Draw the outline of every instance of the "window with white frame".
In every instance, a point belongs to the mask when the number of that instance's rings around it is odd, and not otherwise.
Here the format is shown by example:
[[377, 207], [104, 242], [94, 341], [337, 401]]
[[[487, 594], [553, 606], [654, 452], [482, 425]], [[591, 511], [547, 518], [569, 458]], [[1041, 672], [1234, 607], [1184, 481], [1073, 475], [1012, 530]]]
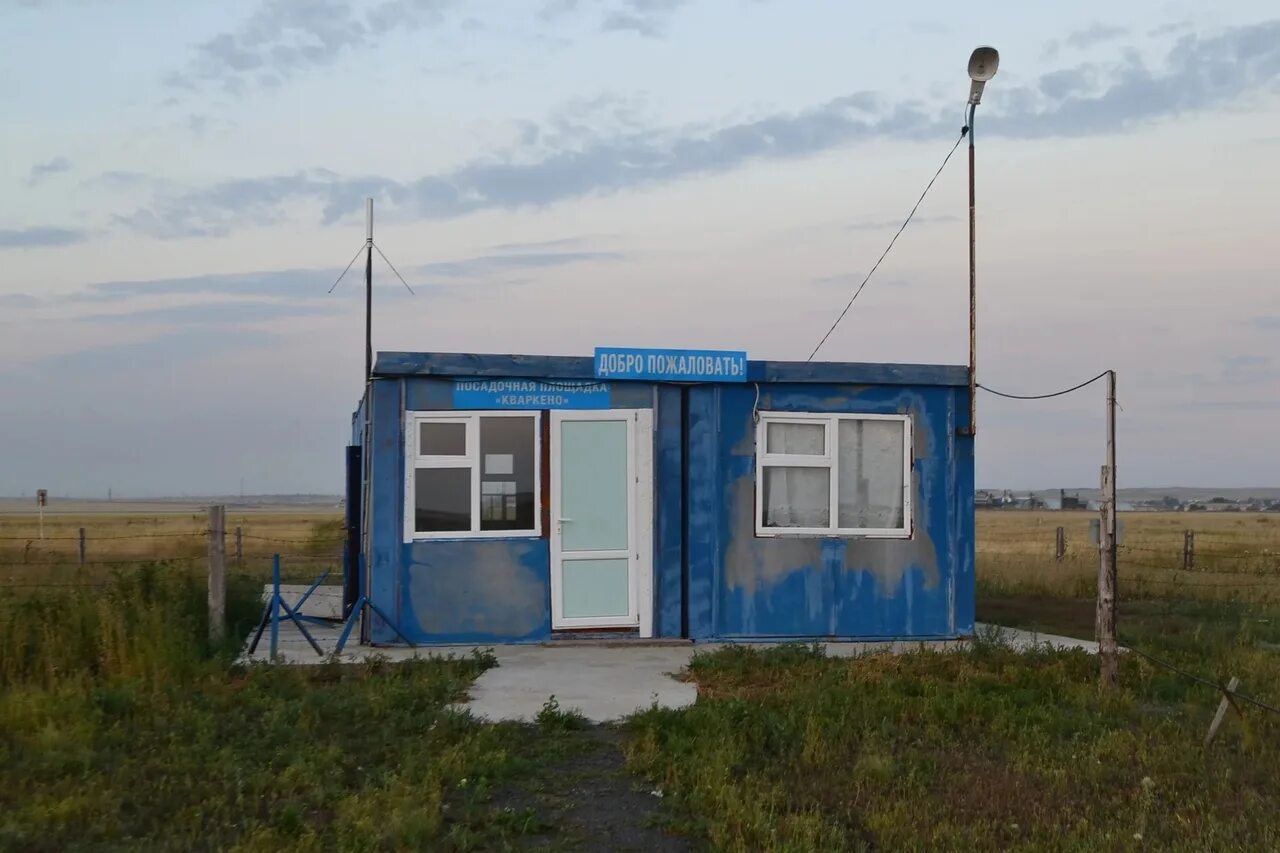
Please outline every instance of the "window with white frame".
[[409, 412], [406, 421], [407, 466], [405, 538], [532, 536], [541, 534], [539, 413], [535, 412]]
[[825, 414], [761, 412], [757, 428], [756, 530], [760, 536], [806, 535], [909, 537], [912, 531], [911, 506], [912, 423], [908, 415]]

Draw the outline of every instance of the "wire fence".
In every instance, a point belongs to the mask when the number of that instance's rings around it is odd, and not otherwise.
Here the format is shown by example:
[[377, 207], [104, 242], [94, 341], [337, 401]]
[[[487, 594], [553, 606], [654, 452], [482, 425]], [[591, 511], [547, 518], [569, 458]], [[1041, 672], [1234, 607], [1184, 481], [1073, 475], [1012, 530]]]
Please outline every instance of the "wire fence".
[[[79, 527], [69, 534], [66, 529], [26, 530], [0, 529], [0, 590], [100, 588], [109, 585], [126, 573], [150, 565], [167, 571], [200, 574], [208, 569], [211, 531], [207, 526], [186, 530], [120, 532], [119, 523], [106, 522], [102, 528]], [[333, 522], [302, 522], [312, 528], [312, 535], [297, 535], [298, 522], [293, 520], [283, 532], [268, 526], [254, 528], [241, 525], [226, 531], [223, 543], [227, 578], [268, 579], [274, 558], [280, 556], [283, 574], [291, 581], [309, 580], [326, 570], [333, 571], [342, 565], [345, 536], [333, 530]]]
[[[1133, 653], [1128, 678], [1169, 679], [1151, 688], [1157, 695], [1195, 697], [1200, 701], [1219, 699], [1242, 717], [1251, 709], [1272, 718], [1280, 713], [1280, 697], [1274, 688], [1280, 641], [1280, 516], [1266, 513], [1215, 513], [1211, 517], [1131, 512], [1121, 514], [1116, 555], [1119, 647]], [[999, 511], [978, 513], [979, 610], [986, 606], [986, 616], [1085, 639], [1096, 639], [1098, 578], [1101, 565], [1097, 515], [1046, 510], [1026, 513]]]

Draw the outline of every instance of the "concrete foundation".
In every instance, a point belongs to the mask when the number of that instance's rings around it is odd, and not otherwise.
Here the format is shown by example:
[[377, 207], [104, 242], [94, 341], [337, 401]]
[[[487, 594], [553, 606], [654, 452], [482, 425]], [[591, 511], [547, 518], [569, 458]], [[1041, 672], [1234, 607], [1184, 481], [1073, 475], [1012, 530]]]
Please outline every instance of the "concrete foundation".
[[[341, 655], [333, 654], [341, 629], [340, 623], [308, 624], [308, 629], [327, 656], [318, 656], [290, 621], [281, 624], [277, 664], [314, 665], [331, 660], [354, 664], [378, 657], [394, 661], [431, 657], [466, 656], [480, 649], [496, 655], [498, 665], [480, 676], [470, 690], [468, 700], [456, 707], [488, 721], [531, 721], [553, 696], [562, 710], [576, 710], [593, 722], [613, 721], [649, 707], [678, 708], [689, 706], [698, 698], [695, 685], [677, 680], [695, 653], [715, 650], [731, 644], [719, 643], [616, 641], [579, 641], [490, 646], [372, 647], [357, 643], [358, 628]], [[924, 650], [943, 651], [967, 648], [970, 639], [926, 641], [822, 642], [828, 656], [848, 657], [878, 653], [905, 654]], [[1047, 647], [1058, 650], [1079, 649], [1096, 654], [1096, 642], [996, 626], [978, 625], [977, 634], [1022, 650]], [[303, 611], [318, 617], [338, 616], [341, 606], [341, 589], [334, 587], [317, 589]], [[269, 663], [269, 636], [265, 633], [254, 655], [242, 654], [241, 663]], [[305, 586], [281, 588], [290, 604], [301, 596]], [[779, 643], [757, 642], [748, 644], [762, 648]]]

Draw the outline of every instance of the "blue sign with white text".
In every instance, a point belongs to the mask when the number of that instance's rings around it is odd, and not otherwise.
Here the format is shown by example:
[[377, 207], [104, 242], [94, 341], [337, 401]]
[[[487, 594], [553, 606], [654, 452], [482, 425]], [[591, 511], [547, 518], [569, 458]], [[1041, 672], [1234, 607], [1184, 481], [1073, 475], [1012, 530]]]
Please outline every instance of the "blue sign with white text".
[[497, 379], [493, 380], [454, 380], [453, 404], [456, 409], [605, 409], [610, 407], [610, 383], [595, 381], [547, 381], [523, 379]]
[[648, 380], [682, 382], [745, 382], [747, 373], [747, 353], [742, 351], [686, 350], [668, 349], [649, 349], [598, 347], [595, 352], [595, 376], [604, 379]]

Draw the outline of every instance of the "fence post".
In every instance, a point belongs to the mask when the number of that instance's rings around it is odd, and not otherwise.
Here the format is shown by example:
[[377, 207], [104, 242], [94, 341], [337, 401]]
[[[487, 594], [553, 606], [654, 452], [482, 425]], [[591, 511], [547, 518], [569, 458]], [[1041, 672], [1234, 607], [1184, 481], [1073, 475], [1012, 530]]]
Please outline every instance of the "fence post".
[[1229, 709], [1233, 705], [1231, 697], [1233, 693], [1239, 686], [1239, 678], [1232, 676], [1225, 688], [1222, 699], [1209, 728], [1204, 741], [1206, 748], [1210, 744], [1216, 735]]
[[243, 533], [242, 526], [235, 527], [235, 557], [237, 568], [243, 568]]
[[208, 537], [208, 593], [209, 637], [212, 642], [221, 641], [225, 634], [225, 605], [226, 595], [225, 572], [225, 506], [217, 505], [209, 507], [208, 514], [209, 524]]
[[82, 568], [86, 562], [86, 529], [83, 527], [79, 527], [79, 564]]
[[1183, 566], [1184, 570], [1190, 571], [1194, 569], [1195, 559], [1194, 531], [1188, 528], [1184, 534], [1184, 545]]
[[1065, 529], [1063, 526], [1058, 526], [1056, 532], [1056, 549], [1055, 554], [1057, 562], [1061, 562], [1064, 558], [1066, 550]]

